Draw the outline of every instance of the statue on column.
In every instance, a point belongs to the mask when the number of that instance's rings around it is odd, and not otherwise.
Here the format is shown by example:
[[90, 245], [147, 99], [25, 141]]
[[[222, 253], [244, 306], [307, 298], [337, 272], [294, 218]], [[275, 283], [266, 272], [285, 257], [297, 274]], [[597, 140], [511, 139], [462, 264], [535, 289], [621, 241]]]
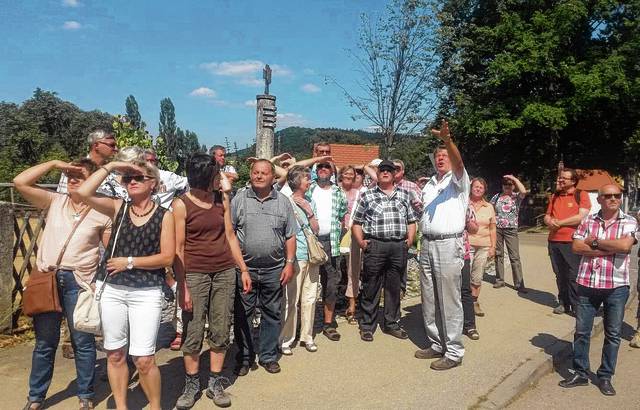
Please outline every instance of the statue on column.
[[271, 74], [272, 70], [268, 64], [266, 64], [263, 70], [263, 78], [265, 82], [265, 89], [264, 93], [265, 95], [269, 95], [269, 86], [271, 82]]

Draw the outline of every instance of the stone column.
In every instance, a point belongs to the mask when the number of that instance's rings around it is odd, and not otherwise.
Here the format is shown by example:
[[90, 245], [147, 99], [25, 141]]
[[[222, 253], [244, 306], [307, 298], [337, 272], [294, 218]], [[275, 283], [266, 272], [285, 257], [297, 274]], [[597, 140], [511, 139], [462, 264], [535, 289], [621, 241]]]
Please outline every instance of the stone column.
[[256, 157], [269, 159], [273, 157], [274, 153], [274, 130], [276, 126], [276, 96], [263, 94], [263, 95], [256, 95], [257, 103], [256, 126]]
[[12, 203], [0, 202], [0, 333], [6, 333], [11, 331], [12, 325], [12, 310], [13, 306], [12, 299], [12, 293], [14, 281], [13, 276], [13, 258], [14, 234], [13, 230], [14, 224]]

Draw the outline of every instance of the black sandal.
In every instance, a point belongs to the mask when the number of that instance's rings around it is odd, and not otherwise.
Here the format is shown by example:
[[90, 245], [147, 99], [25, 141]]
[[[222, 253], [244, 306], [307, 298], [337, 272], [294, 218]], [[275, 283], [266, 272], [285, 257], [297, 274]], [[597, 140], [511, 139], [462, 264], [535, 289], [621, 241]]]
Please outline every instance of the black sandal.
[[335, 328], [325, 328], [324, 330], [323, 328], [323, 333], [329, 340], [334, 341], [339, 341], [341, 337], [341, 336], [337, 331]]

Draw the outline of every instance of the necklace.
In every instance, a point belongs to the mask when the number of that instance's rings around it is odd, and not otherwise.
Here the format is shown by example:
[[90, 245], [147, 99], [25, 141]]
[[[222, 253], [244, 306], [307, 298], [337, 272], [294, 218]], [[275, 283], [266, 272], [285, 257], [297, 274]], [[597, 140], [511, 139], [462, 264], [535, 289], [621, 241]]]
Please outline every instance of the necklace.
[[146, 212], [142, 214], [138, 214], [134, 209], [132, 205], [130, 208], [132, 213], [136, 216], [141, 218], [146, 216], [150, 214], [153, 210], [155, 207], [155, 205], [152, 201], [151, 203], [152, 205], [150, 209]]
[[81, 207], [78, 211], [72, 201], [69, 202], [73, 211], [72, 216], [74, 221], [79, 221], [82, 214], [86, 208], [86, 205], [82, 206]]

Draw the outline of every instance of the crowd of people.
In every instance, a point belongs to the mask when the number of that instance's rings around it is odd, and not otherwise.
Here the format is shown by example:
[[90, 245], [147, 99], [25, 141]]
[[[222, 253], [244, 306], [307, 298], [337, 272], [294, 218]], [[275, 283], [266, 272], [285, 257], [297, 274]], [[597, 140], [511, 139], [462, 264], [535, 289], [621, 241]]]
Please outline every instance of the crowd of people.
[[[13, 179], [17, 190], [35, 207], [49, 210], [36, 261], [41, 270], [55, 268], [63, 310], [33, 316], [36, 337], [26, 409], [42, 409], [53, 374], [54, 358], [65, 318], [75, 359], [80, 410], [93, 408], [96, 350], [95, 336], [73, 328], [73, 314], [79, 291], [93, 289], [101, 306], [102, 344], [107, 355], [107, 375], [117, 409], [127, 409], [128, 357], [132, 359], [151, 409], [160, 409], [161, 376], [154, 358], [165, 288], [171, 288], [177, 295], [176, 337], [170, 346], [183, 352], [185, 386], [175, 405], [179, 409], [190, 409], [200, 397], [199, 359], [206, 338], [211, 366], [205, 394], [219, 407], [229, 407], [228, 381], [222, 374], [225, 355], [234, 342], [237, 347], [235, 374], [245, 376], [259, 364], [269, 373], [281, 372], [279, 357], [294, 354], [297, 339], [307, 352], [318, 352], [313, 324], [319, 294], [322, 301], [322, 335], [335, 343], [341, 339], [336, 318], [336, 304], [346, 297], [345, 323], [358, 326], [361, 341], [372, 342], [379, 324], [382, 332], [403, 340], [409, 336], [400, 323], [400, 303], [406, 291], [409, 249], [418, 243], [422, 310], [428, 348], [414, 352], [417, 359], [432, 359], [430, 369], [445, 370], [461, 365], [465, 352], [462, 337], [480, 339], [475, 317], [485, 316], [478, 299], [488, 261], [495, 257], [497, 289], [505, 286], [504, 255], [508, 253], [515, 291], [526, 293], [518, 241], [518, 212], [528, 190], [516, 176], [504, 175], [501, 191], [487, 201], [487, 182], [481, 178], [470, 178], [445, 120], [439, 129], [430, 130], [441, 142], [431, 157], [437, 174], [416, 183], [406, 180], [402, 160], [379, 160], [336, 168], [328, 142], [315, 143], [311, 158], [299, 161], [285, 153], [270, 159], [251, 158], [250, 182], [234, 192], [232, 184], [239, 176], [225, 161], [224, 147], [214, 146], [210, 153], [198, 153], [188, 158], [186, 178], [159, 168], [155, 152], [134, 147], [118, 148], [113, 134], [99, 130], [89, 135], [89, 156], [69, 163], [54, 159], [25, 170]], [[603, 394], [616, 394], [611, 384], [619, 343], [624, 306], [629, 294], [629, 254], [635, 240], [636, 220], [620, 211], [621, 189], [615, 185], [602, 186], [598, 198], [602, 211], [589, 216], [590, 203], [586, 192], [576, 191], [576, 172], [565, 168], [558, 180], [544, 220], [549, 229], [549, 253], [558, 284], [557, 314], [567, 313], [576, 315], [574, 376], [560, 383], [564, 388], [586, 384], [591, 326], [598, 308], [603, 304], [606, 336], [599, 376]], [[63, 173], [56, 193], [36, 186], [37, 181], [55, 168]], [[319, 242], [326, 255], [320, 264], [312, 245]], [[252, 337], [259, 311], [258, 344]], [[346, 264], [347, 280], [342, 279], [340, 259]]]

